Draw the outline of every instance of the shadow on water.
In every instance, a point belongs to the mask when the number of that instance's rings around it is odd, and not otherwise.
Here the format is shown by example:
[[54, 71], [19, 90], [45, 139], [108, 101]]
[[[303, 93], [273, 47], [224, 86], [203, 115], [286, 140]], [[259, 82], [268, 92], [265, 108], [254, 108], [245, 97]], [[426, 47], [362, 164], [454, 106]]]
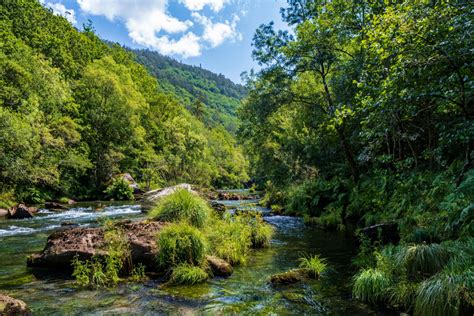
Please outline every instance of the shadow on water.
[[[292, 315], [296, 314], [349, 315], [369, 315], [375, 313], [367, 307], [352, 300], [350, 293], [350, 279], [353, 273], [351, 260], [356, 250], [354, 241], [341, 234], [305, 227], [299, 218], [280, 216], [265, 216], [265, 220], [277, 228], [271, 248], [254, 252], [245, 266], [238, 267], [229, 279], [217, 278], [196, 286], [161, 287], [158, 281], [149, 281], [143, 284], [123, 284], [111, 289], [81, 290], [74, 288], [72, 280], [60, 274], [25, 268], [27, 256], [43, 248], [48, 235], [60, 228], [61, 222], [66, 221], [85, 226], [97, 226], [97, 220], [103, 216], [116, 219], [125, 218], [139, 219], [144, 217], [139, 205], [110, 205], [97, 212], [95, 205], [81, 206], [62, 213], [44, 212], [34, 219], [15, 221], [0, 220], [0, 291], [23, 300], [29, 305], [36, 315], [73, 315], [134, 314], [145, 315], [168, 314], [184, 315], [199, 314], [209, 315], [224, 314], [265, 314]], [[270, 275], [296, 267], [302, 252], [321, 255], [328, 260], [330, 269], [322, 280], [288, 286], [276, 287], [269, 284]], [[248, 201], [233, 201], [228, 207], [241, 209], [244, 204], [252, 208]]]

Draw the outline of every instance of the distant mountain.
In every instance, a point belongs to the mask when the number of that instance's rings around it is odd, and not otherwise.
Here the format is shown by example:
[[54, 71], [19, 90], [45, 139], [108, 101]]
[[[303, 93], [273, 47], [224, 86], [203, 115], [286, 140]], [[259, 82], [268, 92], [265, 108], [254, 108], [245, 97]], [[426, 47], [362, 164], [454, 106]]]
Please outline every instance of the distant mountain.
[[235, 83], [221, 74], [217, 74], [197, 66], [184, 64], [174, 59], [149, 50], [131, 50], [136, 56], [136, 61], [146, 67], [152, 75], [156, 77], [161, 89], [174, 95], [193, 113], [207, 123], [213, 125], [222, 124], [230, 131], [235, 131], [237, 123], [236, 114], [236, 109], [242, 99], [246, 93], [244, 86]]

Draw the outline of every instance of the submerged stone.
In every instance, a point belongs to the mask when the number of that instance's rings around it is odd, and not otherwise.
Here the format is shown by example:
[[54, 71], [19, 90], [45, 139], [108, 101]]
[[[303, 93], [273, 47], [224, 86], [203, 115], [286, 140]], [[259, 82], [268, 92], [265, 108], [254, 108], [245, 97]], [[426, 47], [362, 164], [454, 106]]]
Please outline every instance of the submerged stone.
[[6, 295], [0, 294], [0, 314], [3, 315], [17, 315], [21, 316], [26, 315], [32, 315], [25, 302], [22, 301], [11, 297]]
[[293, 269], [286, 272], [275, 274], [271, 276], [270, 282], [274, 285], [288, 284], [292, 284], [307, 280], [309, 277], [307, 271], [304, 269]]

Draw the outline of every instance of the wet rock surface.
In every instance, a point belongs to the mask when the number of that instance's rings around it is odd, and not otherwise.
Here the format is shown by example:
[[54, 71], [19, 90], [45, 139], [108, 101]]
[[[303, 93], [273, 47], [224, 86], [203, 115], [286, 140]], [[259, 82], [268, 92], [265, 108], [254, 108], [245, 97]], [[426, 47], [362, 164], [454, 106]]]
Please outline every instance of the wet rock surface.
[[[104, 256], [108, 255], [105, 249], [104, 229], [100, 227], [94, 228], [87, 228], [79, 227], [58, 231], [49, 236], [45, 247], [41, 253], [31, 255], [27, 261], [27, 266], [32, 267], [53, 268], [66, 270], [70, 268], [71, 263], [76, 255], [82, 260], [90, 259], [93, 255]], [[155, 241], [157, 232], [165, 225], [161, 222], [147, 221], [133, 222], [129, 221], [125, 222], [117, 223], [116, 226], [122, 229], [127, 236], [131, 249], [132, 259], [134, 263], [141, 263], [150, 268], [155, 267], [155, 258], [158, 251]]]
[[10, 219], [19, 219], [30, 218], [34, 217], [34, 215], [39, 210], [35, 207], [27, 207], [27, 206], [23, 204], [16, 205], [18, 206], [13, 207], [8, 210], [7, 218]]
[[26, 315], [32, 315], [25, 302], [22, 301], [11, 297], [6, 295], [0, 294], [0, 314], [3, 315], [17, 315], [21, 316]]

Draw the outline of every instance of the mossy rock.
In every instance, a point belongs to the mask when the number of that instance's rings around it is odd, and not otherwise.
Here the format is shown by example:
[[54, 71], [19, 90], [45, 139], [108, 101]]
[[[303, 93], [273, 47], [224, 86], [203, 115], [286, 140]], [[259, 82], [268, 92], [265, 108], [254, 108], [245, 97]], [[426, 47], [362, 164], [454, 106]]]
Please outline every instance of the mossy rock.
[[286, 272], [276, 274], [272, 275], [270, 281], [273, 285], [277, 285], [292, 284], [308, 280], [310, 278], [306, 269], [293, 269]]
[[216, 276], [229, 277], [233, 272], [233, 267], [226, 261], [222, 259], [215, 256], [206, 256], [207, 263], [208, 263], [213, 275]]

